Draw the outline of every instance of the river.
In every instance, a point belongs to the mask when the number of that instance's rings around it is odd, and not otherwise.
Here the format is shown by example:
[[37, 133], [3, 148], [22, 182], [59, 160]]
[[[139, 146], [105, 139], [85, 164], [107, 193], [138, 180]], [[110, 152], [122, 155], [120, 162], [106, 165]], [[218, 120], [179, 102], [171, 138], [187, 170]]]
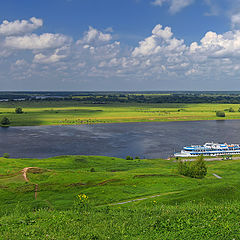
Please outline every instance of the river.
[[26, 158], [45, 158], [53, 156], [66, 155], [96, 155], [120, 157], [124, 158], [128, 155], [135, 157], [136, 156], [143, 158], [167, 158], [176, 151], [180, 151], [183, 146], [193, 144], [203, 144], [206, 142], [217, 142], [240, 143], [240, 120], [221, 120], [219, 121], [165, 122], [135, 123], [117, 123], [107, 124], [85, 125], [51, 126], [37, 126], [0, 128], [0, 154], [9, 153], [11, 157]]

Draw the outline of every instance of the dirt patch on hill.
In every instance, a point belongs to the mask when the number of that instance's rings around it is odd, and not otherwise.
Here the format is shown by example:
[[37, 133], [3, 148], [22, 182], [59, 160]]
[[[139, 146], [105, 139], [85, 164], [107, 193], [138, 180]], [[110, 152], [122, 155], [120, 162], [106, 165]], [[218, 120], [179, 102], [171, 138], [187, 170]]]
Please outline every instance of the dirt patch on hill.
[[36, 167], [27, 167], [23, 169], [21, 170], [23, 171], [21, 171], [23, 175], [25, 181], [28, 182], [29, 182], [29, 179], [27, 177], [27, 173], [39, 174], [43, 173], [47, 171], [51, 171], [49, 170]]
[[105, 184], [113, 182], [120, 181], [119, 179], [108, 179], [110, 180], [106, 180], [97, 184], [98, 186], [101, 185], [99, 186], [104, 185], [105, 185]]
[[22, 170], [24, 180], [27, 182], [29, 182], [29, 179], [27, 177], [27, 173], [30, 169], [31, 170], [35, 169], [35, 171], [38, 171], [39, 168], [33, 167], [27, 167]]
[[[42, 169], [37, 167], [27, 167], [25, 168], [21, 171], [23, 175], [24, 180], [27, 182], [29, 182], [29, 178], [28, 180], [27, 175], [28, 172], [36, 174], [39, 174], [49, 170]], [[32, 184], [35, 186], [34, 189], [34, 198], [37, 199], [38, 191], [38, 184]]]

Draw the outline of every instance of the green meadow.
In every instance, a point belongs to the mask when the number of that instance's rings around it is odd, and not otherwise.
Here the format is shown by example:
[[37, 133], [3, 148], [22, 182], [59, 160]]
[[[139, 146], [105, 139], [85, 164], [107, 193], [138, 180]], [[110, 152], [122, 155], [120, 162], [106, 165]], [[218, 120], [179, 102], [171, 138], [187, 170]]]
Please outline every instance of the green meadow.
[[[207, 176], [202, 179], [195, 179], [179, 175], [176, 170], [178, 165], [174, 160], [150, 159], [141, 159], [127, 160], [118, 158], [94, 156], [62, 156], [45, 159], [20, 159], [0, 158], [0, 236], [4, 239], [239, 239], [240, 233], [240, 192], [239, 188], [240, 170], [240, 160], [228, 160], [207, 162], [208, 170]], [[28, 167], [35, 167], [28, 170], [26, 174], [28, 181], [24, 178], [22, 170]], [[87, 197], [80, 201], [78, 195]], [[216, 178], [213, 173], [219, 175], [222, 179]], [[137, 200], [130, 202], [126, 201]]]
[[[176, 104], [172, 103], [158, 104], [137, 103], [107, 104], [84, 104], [77, 101], [28, 101], [24, 101], [22, 102], [4, 102], [0, 103], [0, 118], [5, 116], [9, 118], [11, 122], [11, 126], [53, 125], [82, 124], [112, 123], [115, 122], [140, 122], [163, 121], [186, 121], [205, 120], [228, 119], [240, 119], [240, 111], [239, 113], [240, 104]], [[225, 110], [226, 118], [216, 117], [216, 111], [224, 111]], [[15, 107], [22, 107], [24, 112], [23, 114], [15, 114]], [[235, 112], [229, 112], [228, 108], [233, 108]]]

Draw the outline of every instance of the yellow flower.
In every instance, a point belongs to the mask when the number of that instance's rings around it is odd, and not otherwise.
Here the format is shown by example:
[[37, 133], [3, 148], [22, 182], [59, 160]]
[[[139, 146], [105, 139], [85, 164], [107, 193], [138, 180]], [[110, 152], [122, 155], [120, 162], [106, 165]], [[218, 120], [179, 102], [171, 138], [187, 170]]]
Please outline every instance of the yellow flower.
[[87, 194], [78, 194], [77, 196], [81, 202], [82, 201], [87, 200], [89, 198], [85, 195]]

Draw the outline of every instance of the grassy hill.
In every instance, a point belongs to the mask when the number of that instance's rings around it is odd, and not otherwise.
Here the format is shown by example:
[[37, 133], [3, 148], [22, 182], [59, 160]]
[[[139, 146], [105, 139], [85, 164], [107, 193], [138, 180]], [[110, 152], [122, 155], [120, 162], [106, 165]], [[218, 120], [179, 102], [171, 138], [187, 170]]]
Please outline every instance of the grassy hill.
[[[0, 158], [0, 236], [4, 239], [239, 239], [240, 205], [240, 192], [239, 188], [240, 178], [240, 160], [232, 160], [208, 162], [208, 175], [203, 179], [194, 179], [178, 175], [176, 171], [176, 162], [158, 159], [127, 160], [116, 158], [93, 156], [62, 156], [45, 159], [14, 159]], [[76, 196], [86, 194], [88, 199], [82, 201]], [[122, 204], [115, 204], [131, 200], [142, 199], [146, 199]], [[218, 174], [223, 179], [214, 178], [213, 173]], [[32, 167], [27, 170], [25, 178], [23, 168]]]

